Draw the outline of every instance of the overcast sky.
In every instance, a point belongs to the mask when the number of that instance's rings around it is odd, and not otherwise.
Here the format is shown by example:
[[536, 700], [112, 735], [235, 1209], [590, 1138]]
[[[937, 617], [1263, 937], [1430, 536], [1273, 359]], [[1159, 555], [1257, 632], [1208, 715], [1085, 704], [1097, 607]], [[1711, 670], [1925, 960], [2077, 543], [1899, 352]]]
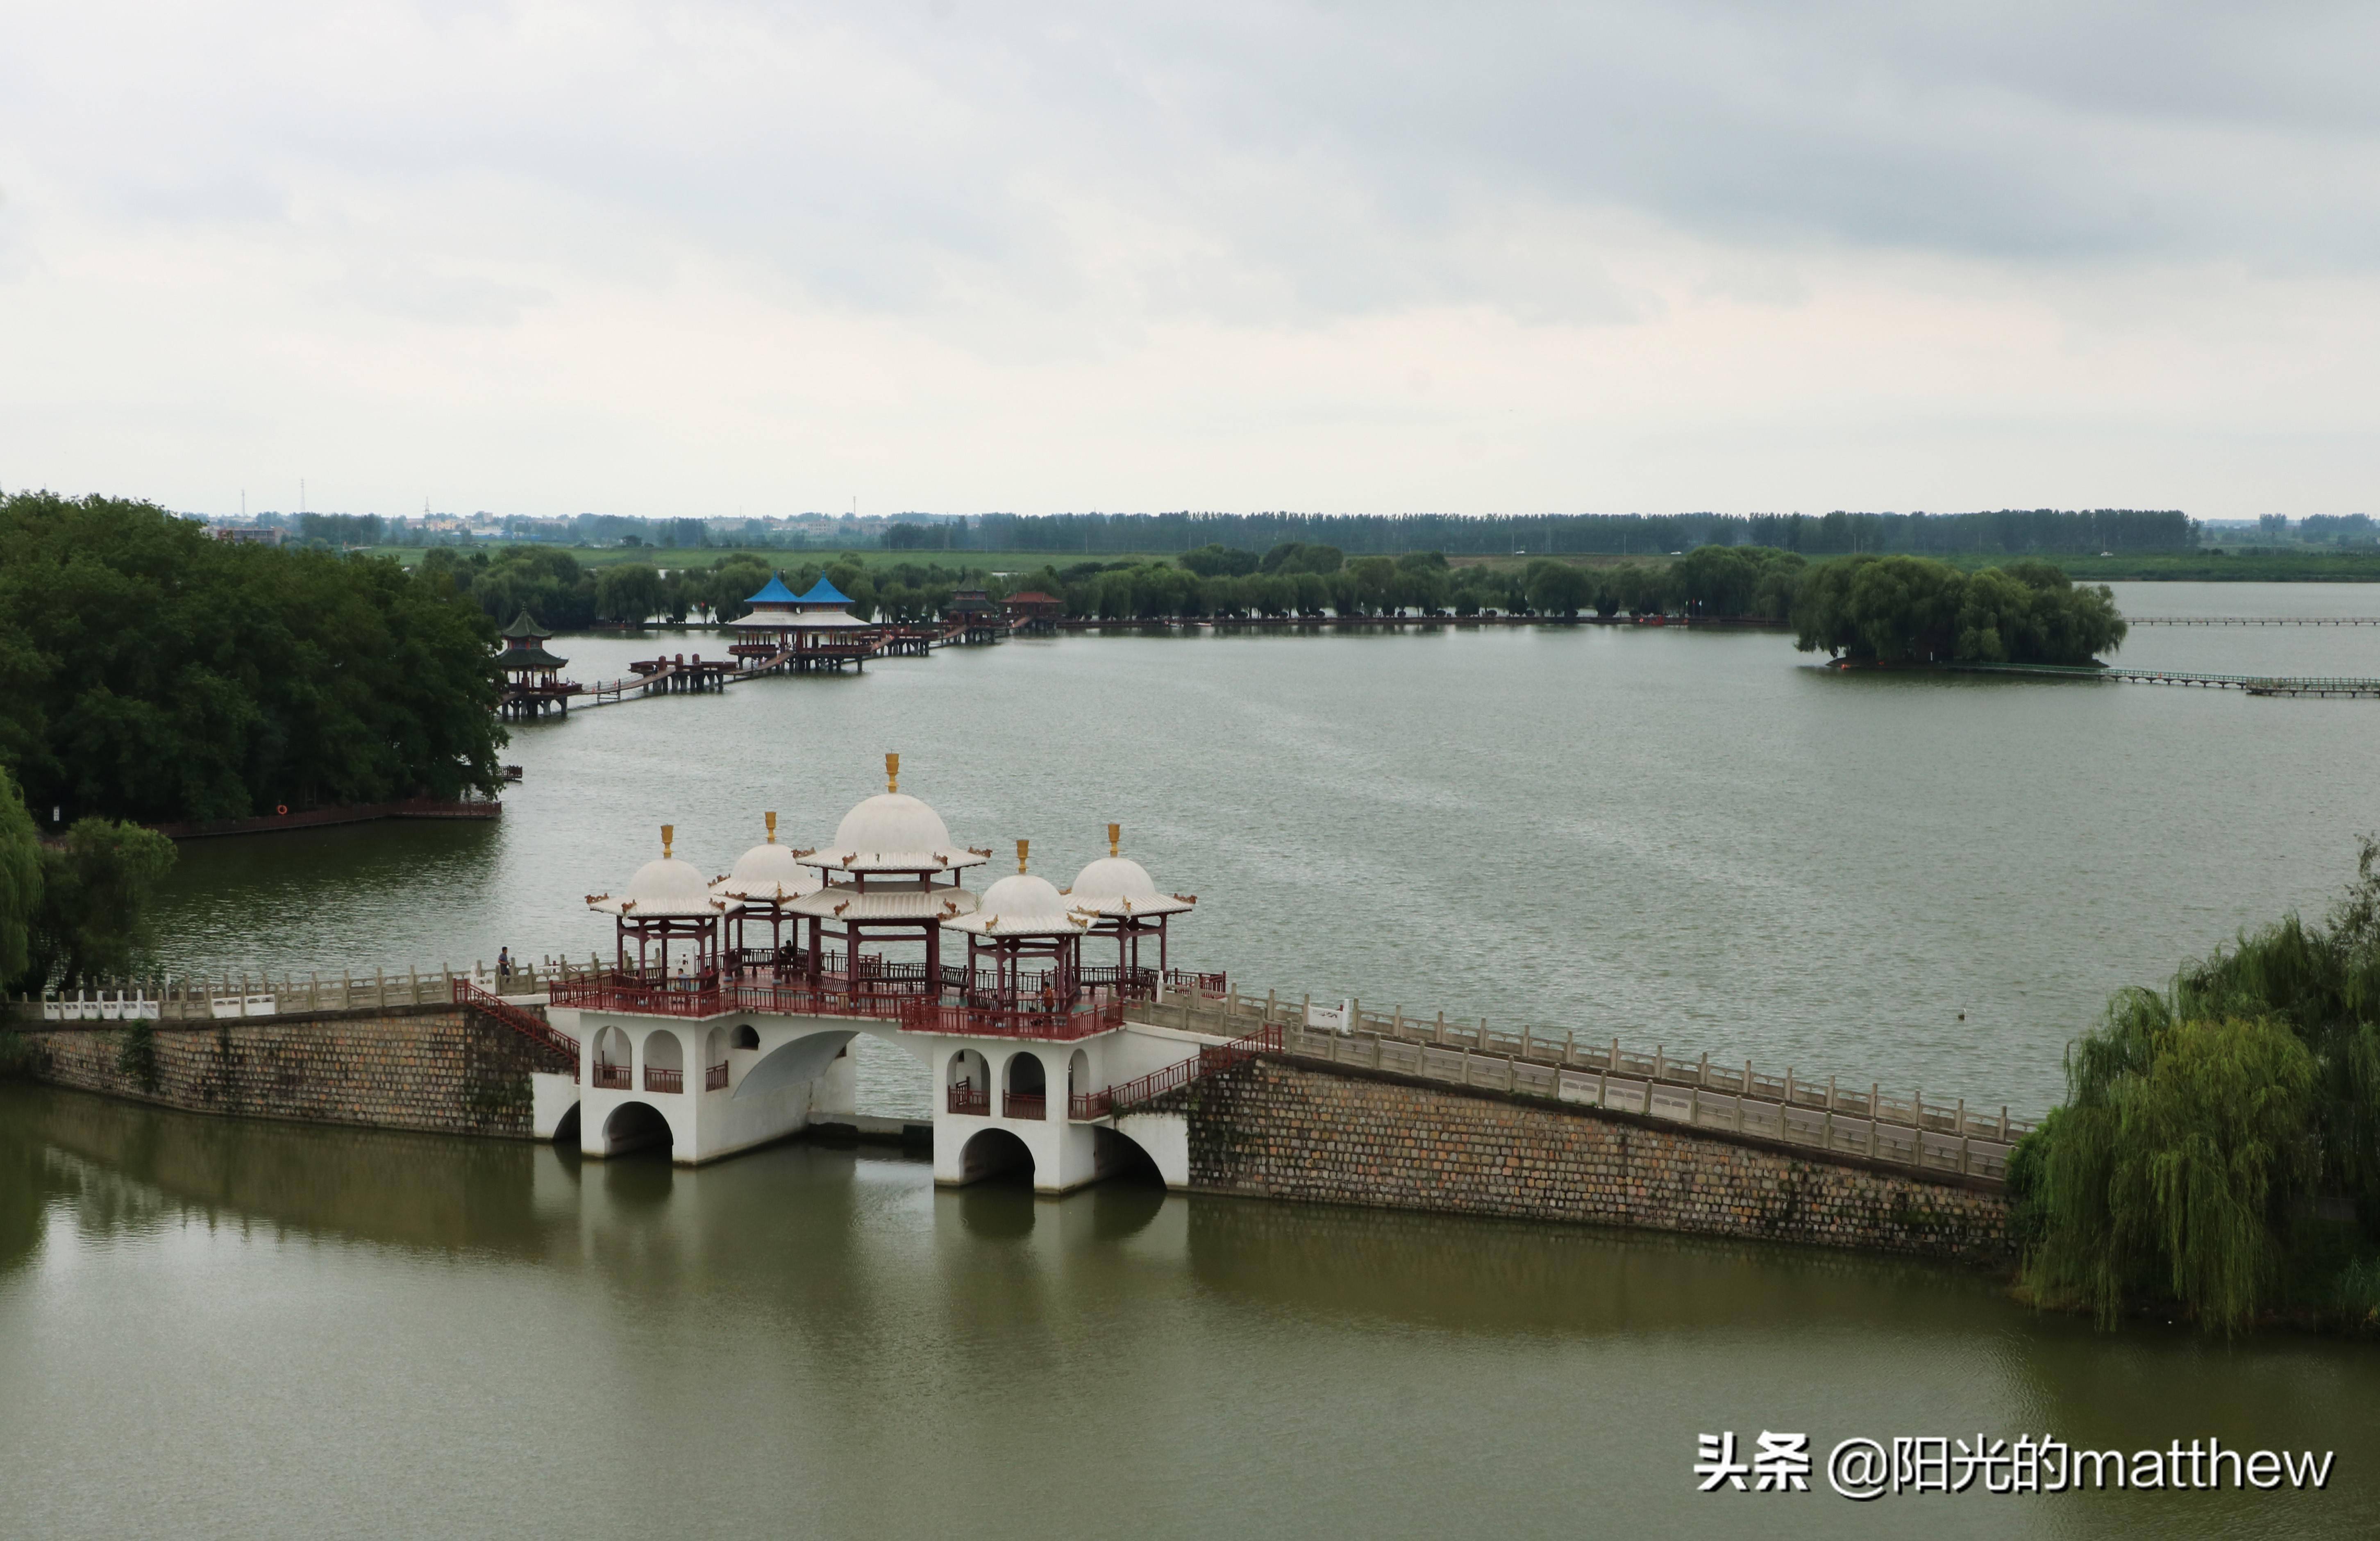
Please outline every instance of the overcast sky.
[[195, 510], [311, 509], [730, 516], [824, 510], [1739, 511], [2129, 505], [2227, 517], [2370, 509], [2380, 369], [2380, 8], [2368, 5], [1799, 4], [1070, 6], [911, 0], [841, 5], [540, 3], [6, 4], [0, 20], [0, 487], [129, 493]]

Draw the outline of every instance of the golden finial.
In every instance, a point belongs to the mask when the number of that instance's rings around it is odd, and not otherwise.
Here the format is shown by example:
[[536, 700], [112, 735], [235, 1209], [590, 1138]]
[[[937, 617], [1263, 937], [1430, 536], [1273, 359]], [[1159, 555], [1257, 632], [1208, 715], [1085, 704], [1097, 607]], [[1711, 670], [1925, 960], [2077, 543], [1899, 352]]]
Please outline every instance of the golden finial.
[[1111, 858], [1119, 855], [1120, 837], [1120, 823], [1111, 822], [1107, 827], [1111, 848]]
[[897, 783], [900, 757], [897, 752], [886, 752], [885, 762], [888, 784], [888, 794], [897, 793]]
[[672, 844], [674, 838], [674, 824], [663, 824], [661, 828], [664, 859], [670, 859]]
[[769, 811], [763, 814], [767, 831], [767, 843], [775, 843], [778, 815], [775, 811]]
[[1019, 838], [1016, 843], [1018, 869], [1019, 874], [1026, 874], [1029, 843], [1027, 839]]

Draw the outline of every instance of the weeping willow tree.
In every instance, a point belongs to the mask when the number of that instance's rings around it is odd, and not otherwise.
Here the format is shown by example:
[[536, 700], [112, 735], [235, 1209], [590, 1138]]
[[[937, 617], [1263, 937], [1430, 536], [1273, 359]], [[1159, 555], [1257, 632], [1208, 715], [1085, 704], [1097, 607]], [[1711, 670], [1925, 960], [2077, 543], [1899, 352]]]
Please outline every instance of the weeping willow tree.
[[2176, 1304], [2211, 1329], [2237, 1332], [2275, 1309], [2338, 1312], [2370, 1320], [2380, 1242], [2380, 843], [2363, 841], [2356, 882], [2321, 927], [2291, 916], [2182, 968], [2168, 991], [2125, 990], [2067, 1057], [2070, 1099], [2018, 1148], [2009, 1171], [2027, 1286], [2043, 1303], [2087, 1307], [2106, 1325], [2139, 1305]]

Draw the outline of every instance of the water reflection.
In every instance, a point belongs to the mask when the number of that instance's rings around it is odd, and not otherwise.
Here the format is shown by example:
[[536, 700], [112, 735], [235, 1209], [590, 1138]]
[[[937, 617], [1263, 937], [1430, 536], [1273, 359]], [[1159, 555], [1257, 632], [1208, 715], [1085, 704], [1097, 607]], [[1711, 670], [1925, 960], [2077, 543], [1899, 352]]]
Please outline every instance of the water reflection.
[[1651, 1233], [1220, 1199], [1189, 1207], [1187, 1259], [1200, 1281], [1220, 1291], [1330, 1318], [1363, 1315], [1451, 1331], [1631, 1334], [1717, 1329], [1821, 1330], [1855, 1326], [1867, 1332], [2006, 1319], [2005, 1300], [1994, 1282], [1974, 1273], [1929, 1263]]
[[[525, 1534], [629, 1535], [685, 1525], [694, 1492], [702, 1530], [862, 1534], [1108, 1534], [1179, 1536], [1342, 1529], [1394, 1536], [1495, 1524], [1523, 1534], [1691, 1535], [1965, 1536], [2228, 1535], [2366, 1535], [2380, 1520], [2380, 1366], [2365, 1346], [2275, 1337], [2228, 1348], [2155, 1327], [2107, 1337], [2013, 1306], [1987, 1279], [1924, 1264], [1632, 1233], [1176, 1195], [1127, 1181], [1052, 1201], [1018, 1183], [937, 1191], [924, 1161], [889, 1150], [788, 1144], [692, 1172], [650, 1157], [589, 1163], [551, 1147], [200, 1118], [41, 1088], [0, 1087], [0, 1472], [71, 1466], [84, 1450], [144, 1449], [144, 1486], [68, 1482], [22, 1515], [30, 1533], [105, 1535], [139, 1528], [149, 1492], [200, 1507], [223, 1534], [317, 1534], [395, 1492], [421, 1531], [471, 1533], [500, 1510]], [[1697, 1431], [1803, 1428], [1818, 1437], [2055, 1430], [2070, 1440], [2128, 1450], [2193, 1438], [2338, 1449], [2333, 1491], [2286, 1498], [1956, 1502], [1885, 1512], [1823, 1499], [1755, 1509], [1696, 1501], [1685, 1472]], [[1086, 1480], [1027, 1484], [1055, 1450]], [[622, 1481], [623, 1429], [635, 1429], [636, 1481]]]
[[54, 1191], [45, 1163], [45, 1143], [32, 1121], [0, 1115], [0, 1276], [30, 1260], [41, 1244], [46, 1206]]
[[[550, 1174], [565, 1159], [549, 1147], [386, 1131], [327, 1130], [297, 1124], [205, 1117], [46, 1088], [0, 1087], [0, 1123], [17, 1139], [72, 1158], [85, 1191], [104, 1173], [111, 1184], [133, 1184], [208, 1219], [225, 1215], [264, 1220], [275, 1228], [443, 1251], [484, 1250], [530, 1258], [551, 1254], [563, 1229], [552, 1201]], [[129, 1224], [86, 1201], [78, 1210], [103, 1235]], [[549, 1189], [545, 1214], [538, 1204], [540, 1185]]]

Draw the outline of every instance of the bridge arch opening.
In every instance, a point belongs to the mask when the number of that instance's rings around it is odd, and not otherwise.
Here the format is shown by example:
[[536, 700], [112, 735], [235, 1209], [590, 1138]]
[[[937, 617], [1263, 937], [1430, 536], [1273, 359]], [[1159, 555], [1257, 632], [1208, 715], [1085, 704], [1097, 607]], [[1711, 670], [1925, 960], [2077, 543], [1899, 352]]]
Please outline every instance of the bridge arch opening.
[[577, 1151], [580, 1148], [582, 1122], [580, 1104], [574, 1102], [558, 1122], [552, 1139], [556, 1146], [570, 1151]]
[[737, 1050], [758, 1050], [760, 1046], [757, 1029], [749, 1024], [737, 1025], [734, 1032], [731, 1047]]
[[1153, 1184], [1161, 1194], [1165, 1182], [1154, 1156], [1131, 1136], [1103, 1124], [1094, 1127], [1094, 1167], [1103, 1183], [1111, 1181], [1129, 1184]]
[[1094, 1129], [1094, 1166], [1099, 1179], [1090, 1192], [1093, 1235], [1104, 1240], [1121, 1240], [1145, 1230], [1156, 1218], [1167, 1198], [1167, 1187], [1155, 1159], [1140, 1143], [1114, 1129], [1100, 1125]]
[[1017, 1119], [1041, 1120], [1047, 1117], [1047, 1074], [1038, 1054], [1029, 1050], [1018, 1050], [1009, 1057], [1004, 1067], [1004, 1078], [1002, 1116]]
[[966, 1142], [961, 1152], [959, 1182], [969, 1184], [991, 1179], [1021, 1179], [1029, 1186], [1036, 1167], [1031, 1150], [1018, 1135], [1006, 1130], [991, 1128], [979, 1131]]
[[666, 1154], [673, 1148], [673, 1133], [666, 1118], [651, 1105], [638, 1100], [620, 1103], [606, 1119], [603, 1134], [603, 1155], [613, 1157], [658, 1147]]

